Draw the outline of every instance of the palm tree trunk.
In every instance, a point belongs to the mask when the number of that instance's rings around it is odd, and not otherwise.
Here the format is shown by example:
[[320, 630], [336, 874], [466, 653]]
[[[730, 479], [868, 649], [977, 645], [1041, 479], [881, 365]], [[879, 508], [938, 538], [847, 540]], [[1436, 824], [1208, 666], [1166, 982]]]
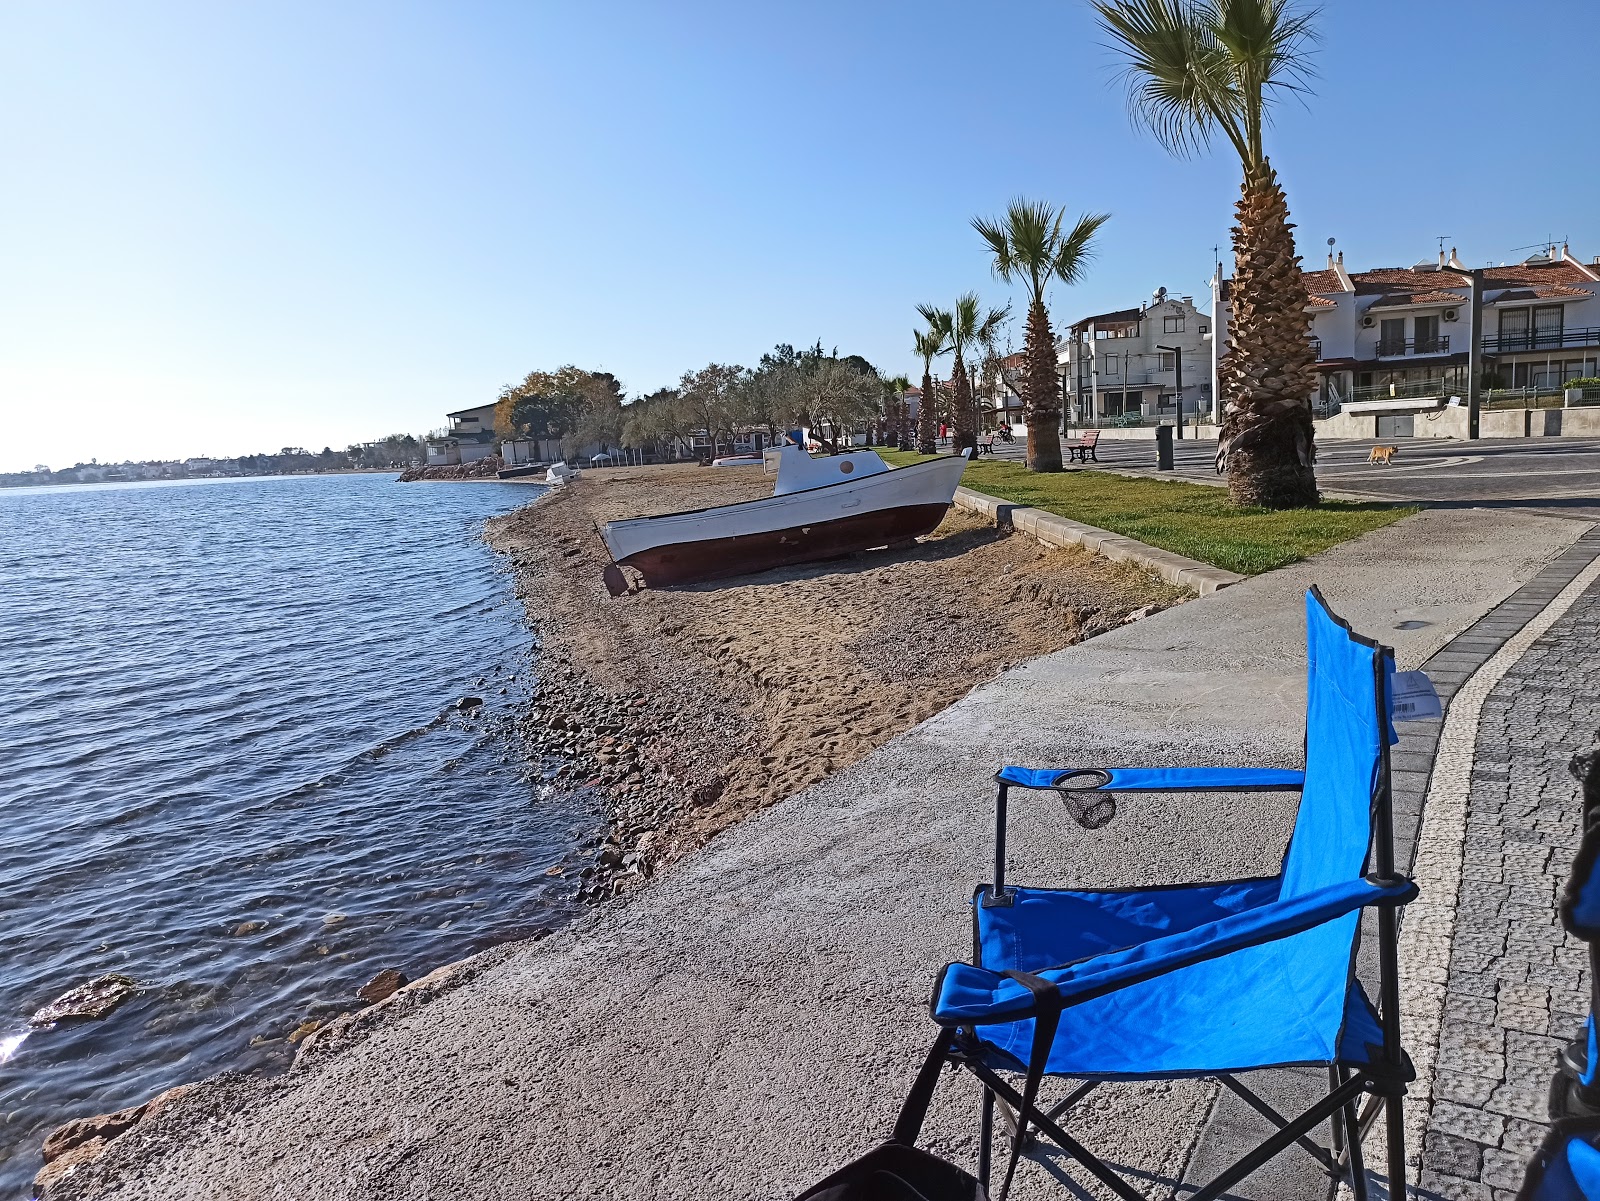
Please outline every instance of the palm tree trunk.
[[929, 456], [938, 453], [936, 438], [937, 426], [933, 383], [929, 372], [925, 372], [922, 378], [922, 394], [919, 404], [918, 452]]
[[896, 426], [896, 448], [901, 451], [909, 451], [911, 447], [911, 432], [909, 410], [909, 401], [903, 391], [899, 399]]
[[1027, 469], [1038, 472], [1060, 472], [1063, 466], [1061, 440], [1059, 433], [1061, 414], [1054, 342], [1046, 309], [1041, 299], [1030, 303], [1025, 334], [1025, 409], [1028, 434]]
[[955, 431], [955, 440], [959, 449], [967, 450], [976, 446], [976, 436], [971, 389], [961, 351], [957, 349], [952, 370], [952, 418]]
[[1319, 500], [1314, 468], [1315, 448], [1310, 399], [1315, 386], [1307, 294], [1296, 253], [1286, 198], [1269, 163], [1264, 161], [1260, 170], [1246, 175], [1233, 232], [1235, 271], [1232, 283], [1228, 350], [1219, 365], [1219, 387], [1225, 400], [1217, 456], [1218, 468], [1227, 472], [1230, 500], [1237, 505], [1279, 509], [1314, 506]]

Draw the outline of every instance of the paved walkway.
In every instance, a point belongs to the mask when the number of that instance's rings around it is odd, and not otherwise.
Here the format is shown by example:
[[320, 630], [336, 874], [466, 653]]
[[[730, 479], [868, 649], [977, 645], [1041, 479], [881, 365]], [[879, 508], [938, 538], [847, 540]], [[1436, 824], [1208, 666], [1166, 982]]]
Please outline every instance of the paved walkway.
[[[1303, 716], [1302, 588], [1316, 582], [1357, 629], [1395, 644], [1402, 669], [1425, 663], [1570, 547], [1587, 526], [1529, 514], [1429, 511], [1302, 563], [1167, 611], [1009, 672], [852, 768], [742, 824], [629, 901], [495, 961], [463, 987], [376, 1024], [364, 1042], [273, 1081], [209, 1085], [182, 1098], [148, 1129], [123, 1137], [79, 1182], [88, 1194], [124, 1198], [574, 1198], [783, 1197], [880, 1138], [930, 1037], [925, 994], [936, 969], [969, 947], [968, 896], [986, 868], [992, 773], [999, 763], [1296, 764]], [[1029, 882], [1124, 885], [1274, 872], [1294, 817], [1293, 797], [1257, 793], [1236, 798], [1177, 797], [1131, 802], [1101, 831], [1079, 831], [1046, 799], [1016, 805], [1011, 872]], [[1099, 1153], [1143, 1171], [1152, 1196], [1165, 1196], [1261, 1134], [1205, 1081], [1104, 1087], [1084, 1108], [1077, 1133]], [[1261, 1201], [1319, 1197], [1326, 1188], [1307, 1156], [1283, 1155], [1232, 1194]], [[967, 1081], [942, 1088], [928, 1127], [935, 1145], [964, 1160], [973, 1156], [974, 1093]], [[1050, 1195], [1049, 1165], [1028, 1164], [1019, 1175], [1018, 1201]], [[1252, 1084], [1275, 1096], [1303, 1086], [1295, 1073], [1258, 1073]], [[1407, 785], [1430, 788], [1421, 759]]]
[[[1579, 1032], [1588, 1006], [1587, 953], [1560, 929], [1554, 909], [1582, 833], [1579, 785], [1567, 770], [1570, 759], [1592, 747], [1600, 724], [1600, 559], [1600, 535], [1590, 534], [1435, 658], [1457, 664], [1473, 694], [1455, 697], [1430, 786], [1415, 870], [1423, 888], [1434, 887], [1431, 908], [1445, 919], [1447, 969], [1430, 1011], [1408, 1013], [1412, 1036], [1436, 1034], [1437, 1053], [1417, 1055], [1420, 1074], [1411, 1111], [1415, 1132], [1427, 1131], [1420, 1155], [1422, 1196], [1467, 1201], [1508, 1201], [1520, 1184], [1525, 1161], [1544, 1134], [1548, 1087], [1559, 1048]], [[1407, 912], [1411, 931], [1428, 925], [1426, 909]]]

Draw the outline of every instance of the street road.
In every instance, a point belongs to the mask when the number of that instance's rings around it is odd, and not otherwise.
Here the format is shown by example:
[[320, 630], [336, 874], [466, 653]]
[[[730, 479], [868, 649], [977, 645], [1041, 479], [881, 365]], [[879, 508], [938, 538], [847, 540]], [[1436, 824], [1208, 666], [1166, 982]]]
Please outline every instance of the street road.
[[[1318, 444], [1318, 480], [1325, 491], [1389, 500], [1422, 502], [1431, 506], [1517, 508], [1558, 516], [1600, 519], [1600, 440], [1554, 438], [1486, 439], [1473, 442], [1411, 438], [1389, 442], [1400, 447], [1390, 466], [1366, 463], [1374, 441], [1331, 440]], [[1154, 469], [1155, 442], [1102, 440], [1097, 448], [1101, 467]], [[1186, 440], [1175, 444], [1176, 476], [1214, 481], [1215, 441]]]

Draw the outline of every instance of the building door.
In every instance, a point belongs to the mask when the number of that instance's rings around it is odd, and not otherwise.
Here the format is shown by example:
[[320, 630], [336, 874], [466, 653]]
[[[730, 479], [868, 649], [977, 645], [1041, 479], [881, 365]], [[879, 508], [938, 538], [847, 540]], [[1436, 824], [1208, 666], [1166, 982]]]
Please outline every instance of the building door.
[[1376, 435], [1379, 440], [1391, 438], [1410, 437], [1414, 435], [1414, 414], [1379, 416], [1376, 420]]
[[1380, 322], [1379, 356], [1400, 355], [1405, 353], [1405, 318], [1385, 319]]
[[1435, 315], [1415, 317], [1415, 353], [1421, 355], [1441, 353], [1441, 348], [1439, 344], [1439, 318]]
[[1499, 312], [1499, 350], [1503, 352], [1528, 348], [1529, 312], [1525, 308]]
[[1563, 329], [1563, 306], [1558, 305], [1536, 307], [1533, 311], [1536, 348], [1548, 348], [1561, 346]]

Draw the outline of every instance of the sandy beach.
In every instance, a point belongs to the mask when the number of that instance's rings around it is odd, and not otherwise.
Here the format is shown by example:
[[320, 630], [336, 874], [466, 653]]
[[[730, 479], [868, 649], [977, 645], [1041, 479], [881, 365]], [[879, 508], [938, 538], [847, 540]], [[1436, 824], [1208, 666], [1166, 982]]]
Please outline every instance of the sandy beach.
[[1050, 549], [955, 510], [919, 545], [700, 585], [609, 598], [600, 581], [607, 556], [597, 528], [610, 519], [729, 503], [769, 494], [773, 481], [758, 470], [659, 466], [585, 471], [578, 482], [489, 525], [487, 538], [514, 562], [520, 591], [540, 642], [541, 687], [525, 725], [534, 751], [557, 757], [562, 778], [603, 792], [613, 826], [595, 846], [581, 889], [594, 900], [690, 851], [744, 816], [832, 775], [1014, 664], [1060, 649], [1189, 596], [1132, 564], [1114, 564], [1083, 551]]

